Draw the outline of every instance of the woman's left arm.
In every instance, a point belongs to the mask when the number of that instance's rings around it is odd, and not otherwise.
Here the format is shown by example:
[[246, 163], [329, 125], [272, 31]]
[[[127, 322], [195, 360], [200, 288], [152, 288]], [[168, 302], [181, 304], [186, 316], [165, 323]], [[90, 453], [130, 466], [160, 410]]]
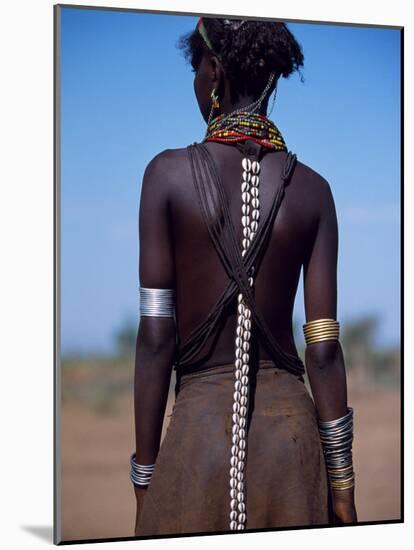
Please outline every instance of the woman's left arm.
[[[176, 346], [176, 329], [174, 317], [142, 316], [140, 319], [136, 343], [134, 381], [134, 406], [136, 451], [136, 463], [144, 465], [154, 464], [158, 454]], [[140, 286], [146, 288], [175, 290], [175, 269], [172, 236], [169, 213], [168, 176], [168, 152], [162, 152], [152, 159], [145, 171], [142, 184], [139, 213], [139, 272]], [[134, 487], [137, 500], [137, 521], [139, 515], [145, 488]]]
[[[318, 188], [318, 202], [320, 211], [317, 229], [313, 245], [308, 257], [304, 263], [304, 292], [306, 321], [327, 319], [337, 320], [337, 286], [338, 234], [338, 224], [334, 199], [331, 188], [326, 180], [320, 180]], [[325, 337], [307, 345], [305, 352], [306, 367], [319, 420], [324, 421], [332, 421], [343, 417], [348, 411], [347, 383], [344, 357], [339, 337], [325, 338], [331, 329], [321, 328], [313, 331], [314, 335], [325, 331]], [[357, 521], [354, 497], [354, 486], [332, 490], [334, 509], [337, 522], [348, 523]]]

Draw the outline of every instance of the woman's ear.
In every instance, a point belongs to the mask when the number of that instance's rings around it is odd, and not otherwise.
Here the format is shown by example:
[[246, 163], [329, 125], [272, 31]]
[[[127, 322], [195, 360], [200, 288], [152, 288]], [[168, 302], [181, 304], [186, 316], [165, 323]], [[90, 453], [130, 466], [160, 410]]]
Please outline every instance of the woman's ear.
[[212, 79], [212, 83], [215, 88], [218, 89], [222, 83], [224, 74], [221, 62], [220, 61], [215, 55], [212, 55], [210, 59], [210, 63], [212, 72], [211, 71]]
[[225, 79], [224, 70], [221, 61], [216, 57], [218, 56], [213, 55], [210, 60], [211, 72], [211, 85], [216, 91], [220, 98], [223, 98], [225, 94]]

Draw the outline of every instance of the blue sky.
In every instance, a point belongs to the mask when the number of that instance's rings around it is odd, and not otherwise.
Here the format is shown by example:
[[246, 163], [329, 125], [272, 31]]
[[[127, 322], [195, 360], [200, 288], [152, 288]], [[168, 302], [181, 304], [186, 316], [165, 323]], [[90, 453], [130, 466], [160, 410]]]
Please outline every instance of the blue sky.
[[[180, 35], [194, 28], [198, 17], [67, 8], [62, 8], [61, 29], [61, 117], [62, 170], [61, 174], [62, 328], [62, 352], [111, 352], [114, 343], [113, 334], [126, 317], [138, 320], [138, 214], [141, 179], [147, 164], [160, 150], [185, 146], [204, 137], [205, 127], [193, 93], [193, 74], [175, 45]], [[330, 182], [336, 204], [339, 227], [338, 291], [338, 320], [344, 322], [370, 313], [381, 316], [377, 344], [398, 344], [400, 337], [400, 40], [398, 30], [329, 25], [289, 23], [289, 27], [303, 47], [305, 62], [303, 84], [297, 74], [281, 80], [271, 118], [281, 130], [288, 146], [298, 157]], [[294, 319], [304, 323], [302, 277], [296, 300]]]

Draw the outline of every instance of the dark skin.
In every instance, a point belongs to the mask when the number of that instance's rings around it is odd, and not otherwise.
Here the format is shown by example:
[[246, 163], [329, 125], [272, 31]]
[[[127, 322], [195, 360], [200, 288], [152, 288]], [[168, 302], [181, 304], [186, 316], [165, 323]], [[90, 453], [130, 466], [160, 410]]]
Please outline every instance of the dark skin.
[[[228, 278], [211, 242], [197, 201], [186, 148], [165, 150], [152, 159], [144, 173], [139, 216], [140, 259], [139, 268], [140, 282], [143, 287], [176, 289], [177, 325], [172, 318], [141, 317], [136, 344], [135, 383], [134, 395], [137, 463], [154, 464], [158, 452], [172, 368], [176, 331], [182, 342], [195, 326], [203, 320], [227, 283]], [[306, 321], [322, 318], [337, 318], [337, 281], [338, 227], [335, 206], [330, 186], [326, 180], [309, 167], [298, 161], [294, 174], [287, 188], [273, 228], [272, 237], [255, 281], [255, 296], [258, 307], [282, 348], [288, 352], [297, 355], [292, 329], [292, 314], [301, 268], [303, 272]], [[332, 420], [347, 413], [347, 390], [343, 352], [339, 341], [323, 341], [306, 346], [305, 363], [318, 416], [322, 420]], [[206, 49], [194, 80], [194, 90], [201, 113], [206, 123], [210, 113], [212, 88], [218, 93], [220, 105], [212, 115], [224, 114], [251, 103], [257, 98], [244, 96], [232, 104], [224, 69], [219, 60]], [[242, 153], [233, 145], [207, 141], [206, 146], [214, 158], [229, 200], [232, 219], [240, 239], [240, 194], [239, 169]], [[195, 360], [202, 359], [205, 366], [221, 363], [232, 363], [234, 355], [235, 314], [229, 314], [215, 338], [209, 341]], [[261, 162], [260, 199], [262, 204], [269, 205], [286, 153], [273, 151], [266, 154]], [[336, 524], [357, 522], [354, 500], [354, 489], [332, 492]], [[136, 528], [147, 489], [135, 487], [137, 505]], [[272, 359], [264, 346], [260, 347], [260, 359]], [[262, 105], [261, 113], [265, 114], [270, 93]]]

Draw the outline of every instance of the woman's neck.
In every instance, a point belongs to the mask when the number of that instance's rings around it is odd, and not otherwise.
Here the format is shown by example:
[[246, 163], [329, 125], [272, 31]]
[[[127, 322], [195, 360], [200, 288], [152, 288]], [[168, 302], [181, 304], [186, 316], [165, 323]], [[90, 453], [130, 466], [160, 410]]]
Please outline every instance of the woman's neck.
[[[244, 96], [237, 101], [232, 103], [224, 98], [220, 105], [219, 114], [225, 116], [237, 110], [240, 110], [254, 103], [255, 98], [248, 96]], [[264, 116], [266, 116], [267, 111], [268, 99], [262, 101], [259, 109], [256, 112]]]

